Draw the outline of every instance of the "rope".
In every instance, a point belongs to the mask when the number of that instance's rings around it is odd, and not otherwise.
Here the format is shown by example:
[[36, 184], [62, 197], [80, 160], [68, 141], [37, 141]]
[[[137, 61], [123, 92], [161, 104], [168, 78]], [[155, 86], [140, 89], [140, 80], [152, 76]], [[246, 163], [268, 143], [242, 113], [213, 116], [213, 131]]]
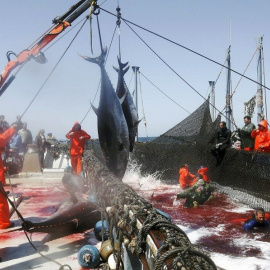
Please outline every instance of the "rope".
[[89, 30], [90, 34], [90, 46], [91, 52], [93, 55], [93, 48], [92, 44], [93, 46], [92, 39], [92, 19], [93, 7], [92, 2], [89, 9], [89, 20], [90, 32]]
[[30, 103], [25, 110], [21, 115], [22, 118], [24, 115], [30, 107], [34, 101], [45, 85], [55, 70], [58, 66], [60, 62], [63, 58], [66, 53], [72, 44], [79, 33], [82, 29], [87, 20], [87, 18], [86, 17], [85, 21], [80, 28], [68, 46], [58, 61], [55, 66], [49, 74], [45, 81], [40, 88]]
[[[229, 68], [214, 60], [199, 53], [184, 46], [180, 44], [165, 37], [158, 34], [130, 21], [122, 17], [122, 19], [126, 24], [129, 23], [141, 29], [165, 40], [169, 42], [185, 49], [203, 58], [223, 67], [229, 70]], [[270, 88], [269, 88], [264, 85], [260, 84], [256, 81], [232, 69], [230, 69], [231, 71], [251, 81], [264, 87], [269, 90], [270, 90]], [[102, 10], [113, 16], [117, 16], [116, 15], [102, 8], [99, 8]]]
[[178, 106], [189, 114], [192, 114], [188, 111], [178, 103], [174, 100], [171, 98], [159, 88], [152, 82], [147, 78], [146, 77], [143, 73], [140, 72], [141, 75], [150, 83], [158, 90], [163, 94], [169, 99], [173, 102]]
[[[238, 87], [241, 81], [244, 76], [241, 76], [241, 77], [236, 86], [234, 90], [230, 96], [230, 99], [232, 103], [232, 98], [236, 91], [236, 90]], [[244, 74], [245, 74], [253, 59], [256, 54], [256, 53], [258, 49], [256, 47], [256, 49], [247, 66], [243, 73]], [[233, 119], [232, 123], [237, 129], [237, 126], [234, 120]], [[226, 109], [226, 105], [225, 105], [222, 111], [224, 111]]]
[[131, 27], [127, 24], [125, 20], [124, 21], [127, 25], [140, 40], [156, 55], [163, 63], [185, 83], [194, 91], [202, 98], [206, 101], [208, 101], [211, 106], [222, 115], [223, 115], [224, 118], [227, 119], [226, 115], [222, 114], [222, 112], [217, 109], [214, 105], [209, 102], [207, 98], [206, 98], [201, 94], [192, 86], [182, 77], [168, 64], [145, 42]]
[[55, 28], [55, 26], [51, 26], [48, 30], [43, 33], [45, 34], [43, 34], [39, 37], [33, 42], [28, 46], [28, 49], [33, 46], [47, 34], [54, 28]]
[[[117, 27], [117, 25], [114, 30], [112, 38], [110, 44], [106, 57], [104, 65], [106, 64], [109, 54], [112, 44], [115, 34]], [[100, 79], [95, 95], [92, 104], [91, 102], [90, 100], [90, 105], [91, 103], [92, 105], [95, 101], [96, 97], [101, 85], [101, 79]], [[92, 109], [91, 105], [90, 106], [88, 110], [83, 118], [80, 123], [81, 125], [83, 122], [84, 121], [91, 110]]]
[[[140, 88], [141, 100], [143, 115], [144, 122], [146, 133], [147, 138], [148, 138], [147, 125], [146, 117], [145, 115], [144, 106], [142, 94], [142, 90], [140, 76], [139, 77], [139, 82]], [[140, 72], [139, 73], [140, 75]]]
[[67, 31], [56, 40], [54, 41], [56, 42], [51, 43], [51, 45], [47, 47], [44, 51], [45, 52], [48, 50], [58, 42], [71, 31], [79, 25], [84, 19], [81, 19], [80, 21]]
[[97, 17], [97, 22], [99, 37], [101, 51], [102, 53], [102, 42], [100, 28], [98, 16]]
[[[79, 24], [83, 21], [83, 19], [80, 21], [70, 29], [63, 35], [59, 38], [57, 40], [44, 50], [45, 53], [48, 50], [54, 45], [67, 34], [72, 30]], [[42, 35], [27, 48], [28, 49], [39, 41], [42, 37], [46, 35], [46, 33], [48, 33], [55, 27], [52, 27]], [[17, 69], [14, 73], [13, 77], [17, 76], [17, 75], [27, 62], [23, 62]]]
[[121, 42], [120, 29], [121, 19], [121, 15], [120, 10], [121, 10], [119, 6], [119, 3], [117, 9], [116, 7], [117, 15], [117, 19], [116, 24], [118, 28], [119, 44], [119, 57], [121, 60]]
[[[252, 61], [258, 50], [257, 47], [252, 57], [243, 73], [243, 76], [245, 74]], [[231, 100], [233, 96], [236, 91], [236, 90], [240, 83], [243, 77], [242, 75], [236, 86], [234, 90], [231, 95]]]
[[[139, 26], [135, 24], [130, 22], [127, 20], [123, 19], [126, 24], [141, 41], [157, 56], [166, 66], [170, 69], [183, 81], [194, 91], [206, 101], [208, 100], [202, 95], [193, 87], [185, 80], [171, 67], [150, 47], [130, 26], [126, 23], [128, 22], [139, 27]], [[225, 115], [220, 111], [212, 104], [209, 102], [210, 105], [217, 111], [226, 119], [227, 119], [226, 115]], [[102, 49], [101, 41], [101, 37], [99, 25], [99, 21], [98, 23], [99, 34], [100, 40], [100, 45]], [[107, 11], [99, 7], [99, 9], [100, 9], [114, 16], [117, 16]], [[90, 107], [86, 115], [88, 114], [91, 109]], [[225, 66], [220, 64], [220, 65], [225, 67]], [[86, 116], [82, 119], [84, 120]], [[236, 126], [236, 125], [234, 122], [233, 124]], [[145, 30], [147, 29], [141, 28]], [[179, 104], [177, 105], [181, 107]], [[98, 22], [98, 17], [97, 20]], [[190, 114], [189, 111], [188, 113]]]

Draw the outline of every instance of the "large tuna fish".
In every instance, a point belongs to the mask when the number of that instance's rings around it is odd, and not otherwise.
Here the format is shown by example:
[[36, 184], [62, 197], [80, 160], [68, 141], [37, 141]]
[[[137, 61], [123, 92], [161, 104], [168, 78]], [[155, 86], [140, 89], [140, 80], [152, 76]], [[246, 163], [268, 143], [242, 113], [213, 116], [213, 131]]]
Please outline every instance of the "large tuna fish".
[[[62, 201], [57, 208], [56, 212], [50, 217], [40, 222], [32, 222], [31, 220], [25, 219], [22, 225], [22, 228], [29, 232], [40, 232], [56, 234], [69, 233], [75, 232], [73, 230], [84, 228], [94, 228], [95, 224], [101, 219], [101, 215], [96, 204], [90, 201], [88, 201], [77, 195], [72, 198], [68, 198]], [[78, 198], [76, 202], [74, 202], [74, 198]]]
[[105, 47], [99, 57], [95, 58], [81, 56], [86, 60], [99, 65], [101, 72], [101, 88], [99, 105], [98, 109], [92, 106], [98, 117], [98, 131], [100, 144], [107, 167], [117, 176], [121, 179], [125, 173], [128, 161], [129, 153], [129, 138], [127, 125], [120, 102], [125, 98], [125, 96], [120, 101], [115, 92], [104, 66], [105, 58], [107, 51]]
[[124, 80], [124, 76], [127, 71], [128, 71], [129, 67], [130, 66], [126, 67], [128, 63], [121, 63], [121, 60], [118, 56], [118, 59], [119, 69], [114, 67], [114, 68], [118, 73], [118, 82], [116, 90], [117, 96], [118, 94], [119, 99], [122, 99], [125, 95], [125, 98], [122, 104], [122, 107], [125, 118], [127, 123], [129, 134], [129, 141], [130, 145], [129, 147], [129, 151], [132, 152], [135, 143], [135, 139], [137, 135], [138, 125], [139, 122], [137, 109], [134, 103], [128, 88]]

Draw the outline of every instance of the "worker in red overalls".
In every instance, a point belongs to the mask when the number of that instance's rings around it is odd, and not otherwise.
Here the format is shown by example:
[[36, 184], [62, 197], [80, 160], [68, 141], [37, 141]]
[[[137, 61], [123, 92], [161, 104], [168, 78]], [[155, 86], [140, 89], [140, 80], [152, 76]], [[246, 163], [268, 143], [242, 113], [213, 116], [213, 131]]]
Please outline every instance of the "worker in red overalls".
[[188, 188], [192, 186], [196, 183], [195, 175], [191, 174], [189, 171], [188, 165], [186, 164], [182, 164], [179, 170], [179, 183], [181, 188], [184, 189]]
[[85, 144], [85, 141], [90, 139], [92, 137], [91, 136], [81, 129], [81, 125], [76, 121], [73, 126], [71, 130], [66, 134], [66, 138], [71, 140], [70, 141], [70, 152], [72, 169], [74, 174], [80, 174], [82, 170], [82, 156]]
[[204, 166], [200, 166], [200, 167], [197, 172], [197, 173], [202, 175], [203, 179], [206, 183], [210, 183], [209, 176], [208, 178], [207, 171], [208, 173], [208, 168]]
[[[5, 192], [3, 186], [5, 184], [6, 184], [5, 178], [5, 174], [3, 165], [2, 158], [0, 158], [0, 179], [1, 183], [0, 202], [0, 229], [5, 229], [12, 226], [12, 223], [10, 222], [9, 215], [9, 209], [7, 200], [5, 194], [2, 194]], [[0, 135], [0, 157], [5, 146], [17, 131], [19, 127], [17, 125], [13, 125], [3, 133], [1, 134]]]

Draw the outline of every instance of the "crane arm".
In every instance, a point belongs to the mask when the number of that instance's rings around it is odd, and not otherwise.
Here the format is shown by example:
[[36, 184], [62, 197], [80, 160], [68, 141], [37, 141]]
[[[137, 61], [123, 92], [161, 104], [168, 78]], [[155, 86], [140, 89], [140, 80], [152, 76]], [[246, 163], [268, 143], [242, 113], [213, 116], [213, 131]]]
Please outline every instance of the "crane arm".
[[47, 45], [56, 37], [63, 32], [66, 28], [70, 26], [73, 21], [77, 18], [92, 5], [96, 3], [96, 1], [88, 0], [81, 0], [71, 7], [66, 13], [59, 17], [56, 17], [52, 22], [57, 25], [49, 32], [42, 37], [36, 44], [34, 44], [32, 48], [28, 50], [24, 50], [18, 55], [17, 55], [15, 60], [10, 61], [8, 56], [8, 62], [5, 67], [0, 77], [0, 97], [15, 78], [14, 75], [10, 77], [8, 81], [7, 80], [11, 72], [17, 67], [25, 63], [31, 59], [37, 57], [43, 48]]

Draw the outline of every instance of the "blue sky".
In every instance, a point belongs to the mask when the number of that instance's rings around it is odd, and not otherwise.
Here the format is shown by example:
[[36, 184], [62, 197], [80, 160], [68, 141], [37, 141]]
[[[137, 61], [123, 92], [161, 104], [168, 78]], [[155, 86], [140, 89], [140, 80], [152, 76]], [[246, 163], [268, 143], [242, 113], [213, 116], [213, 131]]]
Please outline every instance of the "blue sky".
[[[270, 60], [270, 45], [269, 18], [270, 2], [266, 0], [253, 1], [249, 0], [227, 1], [202, 0], [181, 1], [183, 0], [157, 1], [142, 0], [136, 1], [97, 1], [104, 9], [114, 13], [119, 2], [122, 17], [216, 61], [223, 64], [226, 58], [226, 51], [231, 43], [231, 64], [233, 69], [241, 73], [245, 70], [256, 49], [258, 36], [263, 35], [266, 87]], [[93, 55], [90, 49], [89, 21], [87, 22], [42, 90], [23, 117], [34, 137], [42, 127], [59, 138], [63, 138], [75, 121], [82, 121], [88, 111], [91, 101], [97, 108], [99, 96], [94, 100], [100, 79], [100, 71], [97, 65], [84, 61], [78, 55], [98, 56], [100, 49], [96, 19], [94, 15], [92, 24], [93, 34]], [[48, 0], [44, 1], [26, 0], [0, 0], [1, 39], [0, 46], [0, 70], [7, 64], [6, 51], [18, 53], [25, 49], [51, 27], [54, 18], [66, 12], [77, 1], [65, 0]], [[121, 27], [121, 54], [123, 62], [129, 62], [130, 66], [139, 66], [142, 74], [155, 85], [189, 112], [192, 112], [205, 101], [165, 65], [130, 29], [123, 21]], [[47, 50], [44, 49], [48, 62], [42, 65], [32, 61], [28, 62], [18, 74], [14, 82], [0, 98], [0, 114], [4, 114], [8, 122], [13, 122], [16, 116], [24, 112], [79, 29], [80, 24]], [[131, 25], [136, 32], [163, 60], [204, 97], [208, 96], [210, 90], [208, 81], [215, 81], [221, 71], [221, 67], [182, 48]], [[139, 127], [139, 136], [157, 136], [165, 132], [190, 114], [175, 104], [161, 93], [140, 74], [139, 89], [142, 93], [143, 106], [139, 94], [139, 117], [143, 118], [143, 108], [146, 117], [147, 131], [142, 120]], [[238, 126], [243, 126], [244, 107], [243, 103], [255, 95], [257, 87], [255, 83], [242, 79], [235, 93], [233, 103], [234, 118]], [[103, 45], [110, 45], [116, 23], [115, 17], [101, 10], [99, 17]], [[118, 35], [116, 32], [108, 58], [106, 69], [115, 88], [117, 84], [117, 74], [111, 66], [117, 66], [117, 57], [119, 49]], [[224, 108], [226, 88], [226, 72], [224, 68], [216, 85], [216, 107], [221, 110]], [[93, 138], [97, 138], [97, 118], [92, 109], [81, 125]], [[256, 80], [256, 55], [245, 75]], [[124, 76], [131, 93], [134, 89], [134, 76], [131, 70]], [[240, 78], [238, 74], [232, 74], [232, 89], [234, 90]], [[88, 12], [84, 12], [71, 26], [84, 19]], [[256, 116], [253, 122], [257, 124]]]

